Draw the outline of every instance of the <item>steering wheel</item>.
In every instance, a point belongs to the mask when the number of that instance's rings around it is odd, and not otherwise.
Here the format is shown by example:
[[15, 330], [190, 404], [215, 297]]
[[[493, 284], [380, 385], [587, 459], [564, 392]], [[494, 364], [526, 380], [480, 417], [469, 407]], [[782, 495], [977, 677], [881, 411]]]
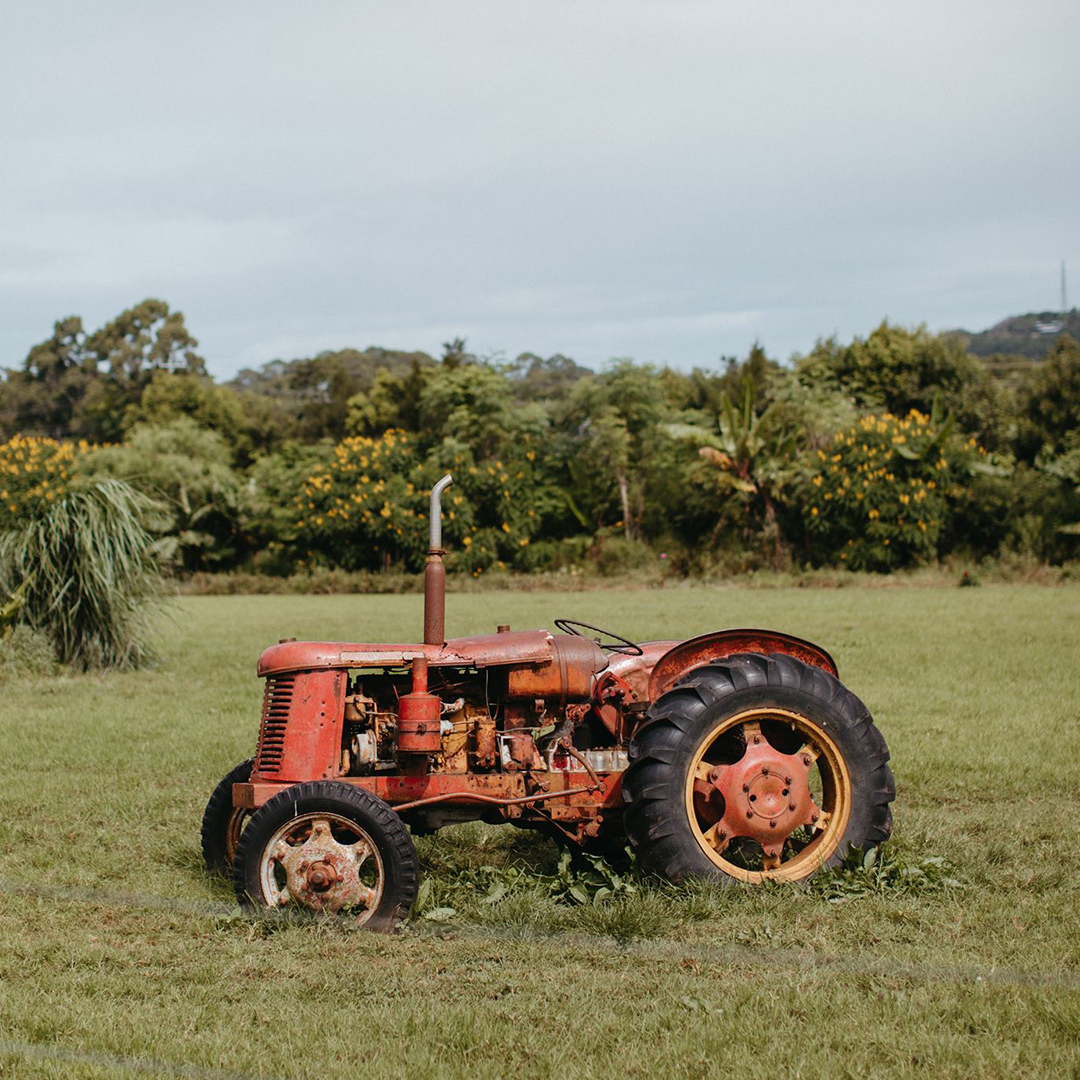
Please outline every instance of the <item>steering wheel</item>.
[[[617, 634], [574, 620], [558, 618], [553, 621], [556, 628], [565, 633], [575, 636], [588, 637], [587, 631], [600, 636], [593, 639], [598, 646], [609, 652], [635, 656], [643, 655], [643, 649], [637, 644]], [[601, 638], [612, 639], [616, 644], [601, 642]]]

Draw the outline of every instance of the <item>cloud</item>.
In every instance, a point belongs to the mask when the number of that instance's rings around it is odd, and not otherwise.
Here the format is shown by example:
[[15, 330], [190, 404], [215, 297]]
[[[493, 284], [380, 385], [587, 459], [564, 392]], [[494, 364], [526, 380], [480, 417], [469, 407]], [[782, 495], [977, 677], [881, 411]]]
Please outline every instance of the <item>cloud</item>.
[[1080, 263], [1078, 216], [1080, 88], [1074, 57], [1080, 10], [1072, 3], [882, 6], [847, 0], [743, 6], [688, 0], [509, 5], [489, 0], [398, 5], [348, 2], [148, 5], [106, 0], [92, 6], [42, 2], [8, 9], [0, 49], [4, 165], [0, 177], [0, 362], [17, 363], [58, 317], [75, 310], [98, 322], [150, 294], [183, 308], [215, 374], [226, 376], [240, 363], [370, 342], [429, 349], [460, 333], [482, 350], [564, 352], [594, 364], [618, 353], [684, 365], [711, 363], [761, 337], [778, 355], [809, 347], [818, 334], [867, 332], [881, 317], [975, 326], [1053, 300], [1059, 259]]

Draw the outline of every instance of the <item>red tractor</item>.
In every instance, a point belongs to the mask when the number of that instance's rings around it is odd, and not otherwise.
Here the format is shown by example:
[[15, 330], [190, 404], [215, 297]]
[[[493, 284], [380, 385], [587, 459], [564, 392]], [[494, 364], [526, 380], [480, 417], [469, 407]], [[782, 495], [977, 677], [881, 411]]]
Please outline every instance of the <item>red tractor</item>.
[[418, 891], [419, 867], [411, 835], [474, 819], [538, 829], [582, 850], [617, 851], [629, 841], [644, 865], [668, 879], [804, 880], [821, 867], [839, 863], [849, 849], [877, 845], [890, 835], [894, 786], [886, 744], [863, 703], [840, 683], [830, 654], [812, 643], [775, 631], [730, 628], [686, 640], [640, 643], [567, 619], [554, 619], [558, 633], [498, 626], [497, 633], [447, 641], [444, 637], [445, 577], [441, 536], [441, 492], [453, 482], [448, 474], [432, 490], [422, 644], [281, 642], [262, 653], [257, 672], [266, 682], [256, 753], [226, 776], [209, 800], [201, 829], [204, 858], [211, 869], [231, 869], [240, 903], [251, 908], [294, 908], [348, 914], [371, 929], [391, 930], [407, 915]]

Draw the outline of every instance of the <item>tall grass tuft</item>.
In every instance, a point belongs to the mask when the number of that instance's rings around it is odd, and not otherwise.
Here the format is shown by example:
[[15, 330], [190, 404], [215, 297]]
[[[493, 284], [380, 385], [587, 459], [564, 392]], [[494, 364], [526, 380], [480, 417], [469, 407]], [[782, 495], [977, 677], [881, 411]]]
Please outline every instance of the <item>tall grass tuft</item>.
[[59, 661], [82, 670], [140, 667], [152, 658], [150, 617], [154, 599], [162, 593], [162, 580], [147, 525], [158, 505], [120, 480], [104, 480], [66, 494], [41, 514], [0, 535], [0, 589], [8, 596], [26, 582], [19, 619], [49, 635]]

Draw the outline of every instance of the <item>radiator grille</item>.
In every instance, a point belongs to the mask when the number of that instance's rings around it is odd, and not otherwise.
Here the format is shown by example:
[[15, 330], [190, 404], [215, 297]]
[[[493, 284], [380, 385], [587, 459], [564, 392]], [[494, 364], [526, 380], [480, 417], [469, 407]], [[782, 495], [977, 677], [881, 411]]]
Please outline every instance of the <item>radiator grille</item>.
[[295, 676], [289, 675], [266, 680], [260, 730], [256, 754], [255, 771], [261, 774], [275, 774], [281, 769], [287, 725], [292, 702]]

